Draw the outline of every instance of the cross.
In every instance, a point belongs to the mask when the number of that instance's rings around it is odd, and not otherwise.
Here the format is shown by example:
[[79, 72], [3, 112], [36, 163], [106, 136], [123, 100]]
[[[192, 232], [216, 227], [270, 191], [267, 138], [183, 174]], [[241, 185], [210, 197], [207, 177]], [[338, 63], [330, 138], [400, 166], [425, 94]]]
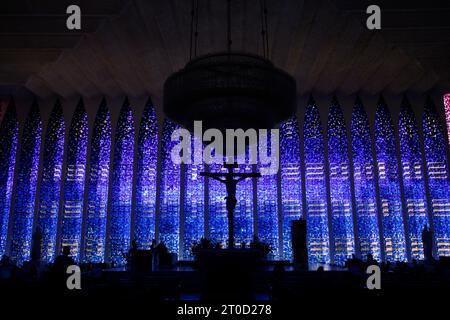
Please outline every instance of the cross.
[[224, 167], [228, 169], [228, 173], [212, 172], [201, 172], [199, 175], [209, 177], [226, 185], [227, 195], [225, 198], [226, 200], [226, 205], [228, 216], [228, 248], [233, 250], [234, 246], [234, 223], [233, 225], [234, 217], [234, 211], [237, 202], [236, 197], [236, 187], [239, 182], [248, 178], [254, 178], [261, 177], [261, 174], [256, 172], [246, 173], [237, 173], [233, 172], [233, 168], [238, 168], [237, 163], [232, 164], [224, 164]]

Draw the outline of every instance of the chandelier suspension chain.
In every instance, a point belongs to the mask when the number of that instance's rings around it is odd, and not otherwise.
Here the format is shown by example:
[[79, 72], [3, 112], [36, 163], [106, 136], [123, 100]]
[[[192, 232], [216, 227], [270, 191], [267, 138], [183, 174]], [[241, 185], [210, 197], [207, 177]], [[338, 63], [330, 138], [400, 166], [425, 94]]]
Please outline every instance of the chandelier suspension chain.
[[[191, 0], [191, 9], [190, 38], [189, 61], [196, 57], [198, 52], [198, 38], [199, 34], [198, 30], [199, 20], [199, 4], [200, 0]], [[268, 27], [268, 15], [267, 4], [266, 0], [259, 0], [260, 4], [261, 35], [262, 41], [262, 49], [264, 58], [269, 59], [269, 50]], [[227, 0], [227, 52], [231, 54], [232, 40], [232, 35], [231, 24], [232, 20], [231, 13], [231, 0]]]
[[193, 57], [197, 57], [198, 39], [198, 32], [199, 10], [199, 0], [192, 0], [191, 3], [191, 14], [190, 35], [190, 42], [189, 61], [191, 61]]
[[264, 15], [265, 33], [265, 38], [266, 46], [265, 44], [266, 50], [266, 58], [270, 60], [269, 53], [269, 42], [268, 35], [269, 37], [268, 22], [268, 13], [266, 0], [263, 0], [264, 10]]
[[189, 57], [189, 61], [193, 60], [192, 59], [193, 45], [193, 39], [194, 21], [194, 6], [195, 0], [192, 0], [191, 3], [192, 4], [191, 9], [191, 16], [190, 33], [190, 46]]

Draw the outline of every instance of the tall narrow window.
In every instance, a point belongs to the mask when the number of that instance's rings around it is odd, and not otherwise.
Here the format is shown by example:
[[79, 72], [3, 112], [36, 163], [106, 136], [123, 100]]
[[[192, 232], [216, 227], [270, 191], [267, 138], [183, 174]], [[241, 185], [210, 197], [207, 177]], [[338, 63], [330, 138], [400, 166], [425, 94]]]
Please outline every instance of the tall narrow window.
[[138, 149], [136, 185], [136, 200], [135, 223], [134, 233], [139, 248], [147, 250], [150, 249], [151, 243], [155, 236], [156, 199], [157, 160], [158, 152], [158, 124], [155, 109], [151, 101], [148, 101], [145, 107], [139, 130], [138, 145]]
[[[348, 141], [345, 120], [341, 109], [335, 97], [329, 110], [327, 129], [327, 145], [329, 169], [330, 193], [331, 215], [332, 239], [331, 243], [333, 250], [333, 260], [335, 264], [343, 265], [347, 259], [351, 258], [355, 251], [355, 244], [353, 218], [351, 189], [350, 182], [350, 167], [348, 153]], [[365, 234], [360, 234], [361, 244], [369, 246], [374, 241]], [[359, 212], [361, 217], [374, 207], [369, 209], [363, 208]], [[375, 207], [375, 200], [373, 204]]]
[[38, 104], [34, 101], [27, 118], [23, 129], [20, 147], [19, 164], [16, 181], [16, 185], [12, 230], [12, 236], [11, 257], [19, 266], [30, 259], [31, 249], [33, 223], [35, 210], [36, 190], [37, 183], [40, 152], [42, 124]]
[[309, 263], [316, 263], [321, 262], [326, 263], [330, 263], [329, 236], [327, 198], [327, 193], [325, 171], [324, 140], [319, 111], [312, 98], [308, 103], [305, 115], [304, 128], [304, 148], [306, 199], [307, 237], [308, 253]]
[[[183, 228], [184, 232], [182, 259], [193, 259], [191, 249], [193, 244], [201, 239], [204, 235], [204, 201], [205, 197], [204, 182], [204, 178], [200, 176], [200, 172], [204, 171], [204, 164], [191, 164], [185, 165], [185, 174], [184, 217], [183, 215], [184, 224]], [[201, 138], [193, 135], [191, 143], [191, 148], [193, 151], [191, 155], [193, 161], [195, 156], [197, 158], [202, 158], [202, 145]], [[193, 148], [195, 144], [198, 148]], [[197, 155], [193, 154], [197, 151]]]
[[0, 128], [0, 256], [2, 256], [5, 252], [7, 240], [10, 211], [12, 195], [14, 175], [14, 171], [16, 160], [16, 155], [18, 135], [18, 122], [16, 116], [16, 109], [13, 101], [11, 100], [2, 120]]
[[[234, 214], [234, 232], [235, 244], [240, 247], [242, 244], [249, 245], [253, 237], [253, 180], [249, 178], [238, 183], [236, 190], [236, 198], [237, 202]], [[244, 164], [239, 164], [235, 172], [243, 173], [244, 172], [248, 173], [253, 171], [252, 165]]]
[[[363, 106], [358, 97], [353, 109], [351, 126], [352, 146], [352, 153], [355, 201], [356, 216], [357, 236], [361, 255], [364, 259], [370, 253], [376, 260], [380, 261], [381, 257], [381, 252], [378, 209], [377, 204], [374, 164], [372, 149], [372, 141], [368, 118]], [[393, 246], [397, 247], [397, 243], [390, 245], [390, 249], [386, 253], [390, 252], [397, 260], [398, 256], [398, 251], [392, 252]]]
[[104, 262], [106, 242], [106, 232], [108, 205], [109, 175], [110, 171], [111, 135], [111, 117], [105, 100], [103, 100], [96, 115], [90, 149], [90, 167], [88, 177], [88, 194], [86, 214], [85, 229], [84, 262], [99, 263]]
[[390, 113], [383, 99], [380, 98], [375, 117], [375, 147], [376, 153], [380, 202], [385, 259], [389, 261], [405, 260], [406, 256], [406, 245], [402, 204], [400, 185], [400, 178], [397, 155], [396, 138], [395, 138], [393, 125]]
[[447, 130], [447, 136], [449, 145], [450, 147], [450, 93], [449, 93], [445, 95], [444, 96], [444, 103], [446, 120]]
[[450, 256], [450, 178], [445, 145], [446, 145], [444, 130], [435, 107], [431, 99], [427, 99], [423, 116], [423, 127], [425, 155], [430, 197], [434, 232], [434, 237], [436, 252], [437, 256]]
[[380, 195], [380, 203], [383, 231], [383, 238], [385, 249], [385, 259], [388, 261], [405, 261], [407, 257], [406, 254], [406, 244], [401, 193], [400, 188], [400, 177], [397, 156], [397, 147], [391, 115], [382, 97], [380, 99], [375, 116], [375, 148], [377, 157], [378, 179], [378, 184]]
[[[280, 172], [281, 188], [282, 240], [283, 250], [282, 254], [284, 259], [292, 259], [291, 228], [292, 221], [302, 217], [302, 186], [300, 154], [300, 135], [297, 117], [294, 117], [281, 124], [280, 129]], [[275, 207], [273, 212], [278, 212]], [[276, 179], [272, 183], [277, 184]], [[279, 219], [275, 215], [276, 220]]]
[[64, 149], [65, 126], [61, 103], [57, 101], [50, 116], [45, 136], [43, 168], [40, 185], [40, 194], [39, 209], [37, 217], [37, 227], [41, 233], [41, 248], [40, 257], [43, 262], [48, 263], [54, 260], [56, 252], [56, 242], [59, 207], [62, 176], [62, 169]]
[[424, 259], [422, 238], [421, 237], [424, 226], [428, 225], [427, 204], [424, 182], [424, 176], [421, 150], [420, 146], [418, 129], [414, 113], [406, 97], [402, 103], [399, 121], [400, 148], [402, 172], [403, 176], [404, 194], [407, 211], [409, 237], [411, 245], [411, 258], [416, 259]]
[[[271, 259], [280, 259], [279, 248], [279, 240], [278, 229], [279, 225], [278, 220], [278, 183], [277, 174], [272, 174], [270, 175], [264, 175], [256, 180], [257, 186], [256, 194], [257, 196], [257, 227], [259, 240], [269, 245], [271, 250], [269, 257]], [[264, 149], [267, 149], [267, 156], [272, 154], [271, 136], [269, 134], [266, 139], [260, 137], [259, 146], [264, 146]], [[259, 162], [257, 166], [259, 173], [262, 167], [267, 167], [267, 165], [263, 165]]]
[[132, 198], [133, 173], [134, 153], [134, 125], [133, 114], [127, 98], [121, 109], [115, 133], [114, 155], [112, 177], [112, 187], [111, 206], [109, 232], [110, 258], [115, 265], [125, 265], [125, 256], [130, 244], [131, 222]]
[[159, 229], [159, 239], [166, 245], [170, 252], [179, 253], [179, 237], [180, 215], [180, 199], [181, 165], [174, 163], [171, 158], [171, 152], [173, 148], [178, 142], [176, 141], [171, 141], [172, 132], [176, 129], [180, 128], [180, 126], [169, 119], [165, 119], [163, 127], [161, 166], [160, 193], [160, 206]]
[[84, 203], [85, 177], [87, 151], [88, 133], [88, 120], [82, 99], [80, 100], [73, 116], [69, 133], [67, 148], [67, 163], [64, 188], [64, 203], [62, 215], [61, 238], [61, 247], [67, 246], [70, 248], [71, 256], [77, 261], [79, 261], [80, 253], [82, 219], [83, 215]]
[[[228, 226], [227, 213], [225, 199], [227, 195], [226, 189], [224, 184], [211, 178], [208, 179], [208, 199], [209, 203], [208, 208], [209, 208], [208, 225], [208, 237], [213, 241], [220, 244], [222, 246], [226, 246], [228, 237]], [[208, 165], [209, 172], [220, 172], [224, 173], [228, 171], [222, 165], [216, 164]]]

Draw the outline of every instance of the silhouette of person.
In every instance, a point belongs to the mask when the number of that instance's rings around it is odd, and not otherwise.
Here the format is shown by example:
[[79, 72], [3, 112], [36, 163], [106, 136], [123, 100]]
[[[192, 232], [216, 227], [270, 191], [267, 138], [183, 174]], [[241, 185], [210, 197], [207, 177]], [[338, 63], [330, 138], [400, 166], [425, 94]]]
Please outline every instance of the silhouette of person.
[[41, 230], [38, 226], [32, 236], [32, 237], [31, 258], [33, 262], [39, 263], [40, 259], [41, 248], [42, 234]]
[[151, 244], [150, 249], [152, 260], [152, 270], [154, 267], [157, 263], [156, 251], [157, 243], [155, 239], [152, 239], [152, 240]]
[[59, 255], [55, 260], [54, 264], [54, 268], [58, 271], [66, 272], [68, 266], [72, 265], [76, 264], [75, 263], [73, 259], [70, 255], [71, 251], [69, 246], [63, 246], [62, 255]]
[[12, 278], [14, 269], [14, 266], [7, 255], [3, 255], [0, 262], [0, 281], [3, 280], [8, 280]]
[[150, 249], [153, 250], [156, 248], [157, 244], [155, 239], [152, 239], [152, 240], [151, 244]]
[[131, 246], [128, 252], [127, 257], [127, 265], [129, 270], [133, 272], [135, 271], [136, 265], [136, 257], [138, 249], [137, 247], [137, 243], [136, 239], [133, 239], [131, 243]]
[[426, 224], [422, 232], [422, 238], [424, 253], [425, 260], [432, 260], [433, 258], [433, 236], [431, 231]]
[[53, 277], [56, 287], [62, 289], [66, 289], [66, 286], [67, 268], [72, 265], [75, 265], [75, 261], [73, 259], [70, 255], [71, 251], [69, 246], [63, 246], [62, 254], [56, 257], [52, 270]]

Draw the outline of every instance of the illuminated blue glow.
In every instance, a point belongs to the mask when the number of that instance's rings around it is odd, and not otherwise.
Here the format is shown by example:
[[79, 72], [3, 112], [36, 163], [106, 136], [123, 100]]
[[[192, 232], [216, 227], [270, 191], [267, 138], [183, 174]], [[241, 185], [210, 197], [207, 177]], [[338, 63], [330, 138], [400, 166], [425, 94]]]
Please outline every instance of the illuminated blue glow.
[[39, 157], [40, 153], [42, 126], [38, 105], [34, 102], [29, 113], [24, 126], [20, 146], [19, 165], [17, 175], [17, 184], [14, 199], [14, 209], [12, 223], [12, 233], [11, 256], [12, 260], [21, 265], [30, 259], [31, 249], [33, 221], [35, 210], [36, 191], [38, 175]]
[[[234, 231], [235, 245], [238, 247], [245, 243], [246, 247], [248, 247], [253, 238], [254, 233], [253, 228], [253, 188], [253, 183], [252, 178], [248, 178], [243, 180], [237, 184], [236, 193], [236, 198], [237, 202], [234, 214]], [[253, 171], [252, 165], [239, 164], [235, 172], [243, 173], [244, 172], [249, 173]], [[223, 200], [226, 204], [226, 200]]]
[[140, 126], [138, 142], [137, 174], [136, 179], [136, 200], [134, 236], [137, 242], [138, 248], [148, 250], [150, 249], [152, 240], [155, 239], [156, 196], [157, 163], [158, 151], [158, 124], [155, 109], [150, 100], [145, 107]]
[[[183, 248], [181, 257], [184, 259], [191, 259], [193, 258], [191, 250], [193, 244], [198, 241], [203, 237], [205, 232], [204, 227], [205, 204], [204, 203], [205, 196], [204, 183], [204, 177], [200, 177], [200, 172], [204, 171], [204, 165], [187, 164], [185, 167], [184, 212], [183, 222], [184, 224], [184, 238], [182, 242]], [[193, 135], [191, 144], [193, 151], [191, 155], [193, 162], [194, 158], [194, 152], [198, 152], [197, 157], [201, 157], [202, 149], [194, 149], [194, 143], [197, 143], [200, 147], [201, 143], [199, 138]]]
[[[277, 174], [271, 175], [264, 175], [257, 179], [256, 178], [257, 188], [256, 192], [257, 194], [257, 227], [259, 240], [269, 245], [271, 249], [271, 251], [267, 258], [275, 260], [280, 258], [278, 229], [279, 225], [278, 220], [278, 189]], [[270, 139], [270, 135], [268, 135], [268, 140], [259, 140], [259, 146], [264, 145], [268, 150], [268, 155], [272, 154]], [[260, 172], [262, 167], [267, 167], [259, 164], [257, 166], [257, 171]]]
[[314, 102], [310, 101], [306, 109], [304, 125], [304, 150], [305, 172], [306, 208], [308, 256], [309, 263], [317, 263], [321, 262], [326, 263], [330, 263], [329, 234], [328, 222], [327, 193], [325, 171], [324, 140], [319, 111]]
[[[288, 260], [292, 259], [292, 247], [291, 234], [292, 220], [296, 220], [302, 217], [302, 186], [300, 150], [300, 135], [297, 117], [294, 117], [281, 124], [280, 129], [280, 169], [281, 191], [281, 202], [283, 249], [282, 253], [284, 259]], [[277, 206], [275, 205], [273, 213], [274, 215], [274, 226], [278, 220], [277, 213]], [[270, 196], [278, 203], [276, 188]], [[270, 183], [277, 185], [276, 179], [272, 178]]]
[[[348, 142], [346, 126], [342, 110], [337, 102], [333, 102], [329, 111], [327, 129], [327, 139], [329, 172], [330, 190], [330, 200], [332, 236], [333, 260], [335, 264], [342, 265], [355, 253], [355, 242], [353, 220], [352, 200], [350, 180], [350, 166], [348, 154]], [[364, 207], [358, 214], [360, 228], [359, 239], [363, 248], [366, 243], [374, 241], [366, 232], [368, 225], [367, 221], [364, 221], [364, 216], [367, 212]], [[372, 203], [376, 204], [375, 198]]]
[[7, 241], [9, 219], [12, 195], [14, 175], [14, 171], [16, 160], [16, 156], [18, 137], [18, 124], [16, 116], [16, 109], [14, 103], [11, 101], [1, 123], [0, 130], [0, 256], [2, 256], [5, 252]]
[[397, 155], [396, 139], [390, 113], [383, 101], [380, 101], [375, 116], [375, 145], [378, 173], [378, 182], [380, 198], [380, 204], [383, 230], [382, 230], [384, 245], [384, 253], [386, 261], [404, 261], [406, 258], [406, 245], [402, 204], [400, 185], [400, 179]]
[[[208, 237], [213, 241], [220, 244], [223, 247], [227, 246], [228, 234], [228, 223], [225, 197], [227, 196], [225, 185], [220, 182], [210, 178], [208, 178], [208, 195], [209, 199], [208, 206], [209, 211], [208, 222]], [[223, 168], [223, 165], [214, 164], [209, 166], [208, 171], [211, 172], [218, 172], [227, 173], [227, 170]]]
[[450, 256], [450, 179], [446, 151], [446, 141], [443, 127], [439, 119], [438, 114], [432, 101], [428, 98], [423, 115], [424, 146], [431, 206], [434, 232], [435, 252], [436, 256]]
[[159, 240], [166, 245], [170, 252], [177, 253], [179, 252], [179, 238], [180, 216], [180, 194], [181, 172], [181, 167], [179, 164], [175, 164], [171, 159], [171, 152], [173, 148], [179, 142], [175, 141], [171, 141], [171, 135], [174, 130], [180, 128], [180, 126], [169, 119], [165, 119], [163, 126], [162, 148], [161, 165], [160, 192], [160, 206], [159, 229]]
[[68, 138], [67, 161], [64, 189], [64, 203], [62, 215], [61, 238], [61, 248], [65, 246], [70, 247], [70, 255], [79, 262], [80, 254], [82, 220], [84, 205], [85, 175], [87, 155], [88, 129], [88, 120], [82, 99], [80, 100], [73, 116]]
[[104, 263], [106, 243], [106, 234], [108, 203], [109, 177], [110, 171], [111, 133], [111, 117], [105, 100], [103, 100], [96, 115], [93, 131], [90, 154], [90, 167], [88, 177], [88, 195], [85, 228], [84, 262], [97, 263]]
[[[374, 160], [372, 150], [372, 141], [368, 118], [361, 101], [357, 101], [354, 107], [352, 115], [351, 131], [352, 135], [352, 150], [353, 170], [355, 197], [356, 218], [357, 234], [361, 257], [365, 259], [369, 253], [378, 261], [381, 261], [381, 253], [380, 236], [375, 177], [374, 164]], [[391, 251], [394, 256], [398, 258], [398, 245], [396, 240], [386, 252]], [[385, 218], [385, 223], [389, 218], [389, 213]], [[395, 251], [392, 250], [395, 246]]]
[[46, 131], [43, 164], [43, 170], [40, 183], [40, 194], [39, 209], [36, 223], [42, 235], [40, 257], [42, 262], [47, 263], [54, 261], [56, 250], [56, 242], [60, 197], [62, 177], [62, 169], [64, 149], [65, 124], [61, 105], [58, 100], [51, 114], [49, 122]]
[[111, 262], [115, 265], [123, 265], [127, 262], [125, 258], [129, 248], [130, 243], [132, 200], [133, 176], [134, 150], [134, 137], [135, 133], [134, 126], [133, 114], [127, 99], [122, 106], [117, 125], [115, 134], [114, 155], [114, 159], [112, 175], [112, 190], [109, 234], [110, 256]]
[[409, 238], [411, 246], [411, 259], [424, 259], [422, 238], [421, 237], [424, 226], [428, 224], [427, 204], [424, 181], [424, 170], [422, 160], [422, 153], [420, 148], [418, 128], [415, 116], [408, 102], [403, 101], [399, 119], [399, 126], [400, 148], [402, 172], [403, 176], [404, 195], [404, 199], [407, 211]]

